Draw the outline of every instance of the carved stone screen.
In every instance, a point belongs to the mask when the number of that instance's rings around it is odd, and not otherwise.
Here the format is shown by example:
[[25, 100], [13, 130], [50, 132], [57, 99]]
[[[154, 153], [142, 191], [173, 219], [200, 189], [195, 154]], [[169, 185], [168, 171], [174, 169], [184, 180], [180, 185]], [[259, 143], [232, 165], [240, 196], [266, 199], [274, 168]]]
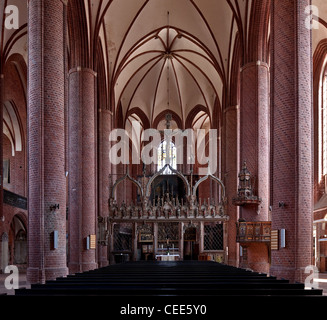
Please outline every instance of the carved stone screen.
[[131, 223], [118, 223], [114, 225], [114, 251], [117, 252], [131, 252], [132, 250], [132, 234], [133, 228]]
[[179, 223], [177, 222], [169, 222], [165, 223], [158, 223], [158, 241], [161, 242], [166, 241], [168, 238], [169, 240], [170, 241], [178, 241], [179, 239]]
[[223, 224], [209, 223], [205, 223], [204, 228], [204, 250], [206, 251], [210, 251], [223, 250]]

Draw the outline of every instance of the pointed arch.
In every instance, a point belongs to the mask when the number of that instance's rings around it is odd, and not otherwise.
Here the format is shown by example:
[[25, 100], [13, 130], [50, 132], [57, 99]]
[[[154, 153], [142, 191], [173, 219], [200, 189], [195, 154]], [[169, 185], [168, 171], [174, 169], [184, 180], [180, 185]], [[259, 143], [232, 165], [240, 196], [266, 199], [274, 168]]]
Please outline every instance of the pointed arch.
[[187, 190], [187, 196], [188, 198], [191, 194], [191, 188], [189, 183], [186, 177], [180, 172], [171, 167], [169, 164], [166, 164], [163, 168], [154, 175], [151, 178], [148, 182], [146, 187], [146, 191], [145, 196], [149, 198], [150, 196], [152, 183], [154, 182], [156, 178], [162, 174], [168, 167], [174, 175], [175, 174], [180, 178], [182, 179], [184, 183]]
[[[314, 172], [314, 176], [315, 188], [317, 189], [320, 182], [319, 171], [319, 138], [319, 107], [322, 103], [321, 98], [320, 89], [322, 78], [322, 74], [324, 70], [325, 63], [327, 56], [327, 39], [323, 39], [318, 44], [313, 56], [313, 105], [314, 127]], [[317, 194], [314, 195], [317, 196]]]
[[117, 180], [113, 186], [111, 196], [113, 200], [115, 197], [115, 193], [116, 189], [119, 185], [121, 183], [126, 180], [128, 180], [132, 182], [139, 190], [142, 198], [143, 198], [143, 190], [141, 185], [138, 181], [134, 179], [130, 176], [129, 172], [127, 172], [124, 176]]
[[156, 129], [158, 126], [161, 120], [165, 119], [166, 114], [168, 113], [172, 114], [172, 118], [176, 123], [179, 129], [184, 129], [184, 127], [183, 123], [181, 119], [177, 113], [169, 109], [170, 110], [165, 110], [163, 111], [158, 115], [157, 116], [153, 122], [152, 127]]
[[197, 182], [194, 186], [193, 189], [193, 195], [195, 198], [198, 187], [202, 184], [202, 183], [208, 179], [210, 179], [214, 181], [218, 184], [220, 185], [222, 192], [222, 199], [225, 199], [225, 193], [226, 195], [225, 186], [221, 180], [215, 176], [211, 174], [210, 174], [203, 177], [199, 180]]
[[[203, 112], [209, 115], [210, 117], [210, 114], [208, 110], [205, 106], [201, 105], [197, 105], [189, 112], [185, 122], [185, 128], [192, 128], [192, 124], [194, 119], [199, 112]], [[210, 122], [211, 124], [211, 119]]]
[[133, 107], [135, 108], [130, 109], [127, 114], [126, 116], [125, 123], [125, 125], [127, 120], [131, 115], [135, 114], [139, 117], [142, 122], [142, 123], [144, 130], [149, 129], [150, 127], [150, 122], [147, 116], [144, 112], [143, 110], [138, 107]]

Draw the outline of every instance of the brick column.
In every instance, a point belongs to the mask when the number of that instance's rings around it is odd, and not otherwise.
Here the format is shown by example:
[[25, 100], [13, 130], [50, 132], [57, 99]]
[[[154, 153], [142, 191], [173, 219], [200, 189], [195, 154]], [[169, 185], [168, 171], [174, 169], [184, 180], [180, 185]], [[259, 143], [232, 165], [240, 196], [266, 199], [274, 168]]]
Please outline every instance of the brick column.
[[224, 117], [224, 128], [225, 158], [225, 170], [226, 174], [225, 179], [226, 195], [228, 204], [227, 209], [227, 213], [230, 218], [228, 222], [228, 264], [234, 266], [239, 267], [239, 247], [236, 241], [236, 223], [239, 218], [239, 208], [231, 203], [233, 198], [237, 194], [239, 162], [239, 138], [238, 134], [239, 130], [239, 106], [231, 106], [225, 110]]
[[[273, 138], [273, 193], [272, 230], [286, 229], [286, 248], [272, 251], [271, 274], [297, 281], [304, 281], [303, 272], [305, 267], [312, 264], [312, 241], [313, 183], [312, 139], [313, 135], [312, 114], [312, 72], [311, 31], [306, 28], [305, 21], [306, 17], [305, 8], [310, 4], [310, 0], [274, 0], [272, 4], [272, 65], [273, 69], [272, 82]], [[279, 202], [284, 202], [285, 206], [280, 208]]]
[[[241, 162], [246, 161], [249, 170], [255, 179], [252, 185], [254, 189], [254, 194], [260, 197], [263, 202], [259, 205], [245, 205], [240, 208], [240, 216], [247, 221], [268, 221], [268, 210], [270, 202], [269, 185], [270, 173], [269, 169], [270, 159], [270, 147], [269, 134], [270, 130], [269, 115], [269, 69], [267, 64], [260, 61], [249, 63], [242, 67], [241, 72], [241, 144], [240, 152], [241, 154]], [[269, 266], [268, 245], [261, 243], [254, 243], [247, 246], [248, 257], [246, 266], [256, 271], [265, 272], [269, 272]]]
[[245, 206], [241, 208], [241, 217], [249, 221], [265, 221], [268, 219], [269, 197], [269, 165], [270, 161], [269, 132], [270, 128], [269, 123], [269, 70], [267, 64], [259, 61], [253, 63], [249, 63], [241, 68], [241, 140], [240, 157], [241, 164], [246, 160], [248, 169], [255, 178], [255, 194], [262, 198], [263, 202], [259, 207], [255, 206]]
[[87, 250], [86, 243], [87, 236], [96, 234], [96, 178], [95, 173], [96, 163], [95, 112], [95, 84], [96, 74], [91, 70], [86, 68], [78, 67], [69, 71], [69, 127], [68, 131], [69, 137], [69, 175], [68, 175], [69, 187], [69, 265], [68, 263], [70, 273], [74, 273], [94, 269], [97, 267], [96, 258], [96, 250], [92, 249]]
[[[109, 177], [111, 173], [111, 165], [109, 159], [110, 144], [109, 137], [111, 129], [112, 115], [110, 111], [104, 109], [100, 109], [99, 112], [99, 172], [99, 197], [100, 209], [99, 216], [107, 218], [109, 216], [109, 212], [108, 201], [111, 195], [111, 193]], [[99, 267], [103, 267], [107, 265], [109, 261], [108, 252], [108, 245], [101, 245], [98, 249], [98, 255]]]
[[[28, 171], [29, 186], [28, 197], [28, 238], [29, 244], [27, 278], [29, 282], [36, 283], [62, 276], [67, 275], [66, 256], [66, 196], [64, 136], [64, 105], [65, 101], [64, 88], [64, 14], [65, 6], [61, 0], [30, 0], [28, 8], [29, 12], [28, 32], [29, 36], [28, 103]], [[54, 231], [58, 231], [58, 246], [54, 248]], [[50, 210], [50, 206], [59, 204], [59, 208], [54, 211]]]
[[[2, 219], [3, 215], [3, 134], [1, 134], [0, 137], [0, 188], [0, 220]], [[4, 70], [1, 70], [4, 67], [0, 66], [0, 132], [3, 133], [3, 115], [4, 95], [4, 74], [1, 72]]]

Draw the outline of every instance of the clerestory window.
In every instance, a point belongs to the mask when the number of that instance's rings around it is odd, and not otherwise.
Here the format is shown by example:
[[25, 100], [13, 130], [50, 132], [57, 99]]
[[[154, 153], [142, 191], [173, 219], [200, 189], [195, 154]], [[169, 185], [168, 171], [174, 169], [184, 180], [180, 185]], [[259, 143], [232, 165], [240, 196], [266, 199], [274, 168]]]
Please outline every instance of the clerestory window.
[[[159, 171], [167, 164], [169, 164], [172, 168], [176, 170], [177, 168], [176, 151], [176, 147], [174, 143], [172, 142], [167, 143], [167, 141], [163, 141], [158, 148], [158, 171]], [[172, 174], [171, 170], [168, 168], [166, 168], [163, 173], [164, 174]]]

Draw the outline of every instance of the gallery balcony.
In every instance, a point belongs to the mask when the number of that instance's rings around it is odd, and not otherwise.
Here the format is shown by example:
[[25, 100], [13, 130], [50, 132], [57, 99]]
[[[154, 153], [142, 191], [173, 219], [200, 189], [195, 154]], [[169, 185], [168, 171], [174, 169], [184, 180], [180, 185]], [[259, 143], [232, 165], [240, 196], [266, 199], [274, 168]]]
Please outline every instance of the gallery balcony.
[[8, 205], [12, 207], [18, 208], [23, 210], [27, 210], [27, 198], [14, 193], [5, 189], [3, 189], [3, 203]]

